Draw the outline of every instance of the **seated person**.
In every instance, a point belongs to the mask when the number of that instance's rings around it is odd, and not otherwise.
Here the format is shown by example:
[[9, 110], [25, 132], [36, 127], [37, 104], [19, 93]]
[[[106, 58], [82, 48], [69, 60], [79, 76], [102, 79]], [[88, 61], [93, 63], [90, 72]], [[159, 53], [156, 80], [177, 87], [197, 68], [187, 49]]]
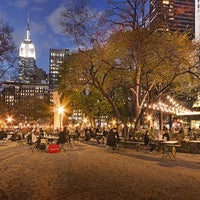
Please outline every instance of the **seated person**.
[[41, 138], [39, 136], [34, 143], [36, 144], [36, 149], [39, 149], [41, 142]]
[[40, 134], [37, 138], [37, 140], [35, 142], [36, 146], [34, 147], [39, 150], [46, 150], [46, 143], [44, 143], [44, 140], [41, 136]]
[[169, 141], [170, 140], [170, 136], [169, 135], [168, 130], [165, 130], [164, 134], [163, 135], [162, 139]]
[[0, 140], [2, 140], [7, 137], [7, 135], [3, 129], [1, 129], [0, 134]]
[[145, 146], [149, 146], [150, 147], [149, 150], [151, 154], [153, 151], [157, 146], [157, 144], [153, 142], [150, 141], [149, 136], [149, 132], [147, 129], [144, 136], [144, 144]]
[[16, 141], [17, 139], [17, 132], [15, 132], [15, 133], [11, 135], [10, 140], [12, 141]]

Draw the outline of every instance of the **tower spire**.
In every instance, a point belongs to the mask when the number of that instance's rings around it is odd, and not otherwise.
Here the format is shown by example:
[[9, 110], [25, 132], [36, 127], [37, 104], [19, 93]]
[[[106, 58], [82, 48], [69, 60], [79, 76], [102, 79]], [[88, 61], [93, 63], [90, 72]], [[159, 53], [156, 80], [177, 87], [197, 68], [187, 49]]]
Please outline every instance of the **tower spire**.
[[27, 27], [29, 27], [30, 19], [29, 12], [28, 12], [27, 25]]
[[26, 40], [29, 41], [30, 41], [30, 24], [29, 11], [28, 13], [27, 22], [26, 35]]

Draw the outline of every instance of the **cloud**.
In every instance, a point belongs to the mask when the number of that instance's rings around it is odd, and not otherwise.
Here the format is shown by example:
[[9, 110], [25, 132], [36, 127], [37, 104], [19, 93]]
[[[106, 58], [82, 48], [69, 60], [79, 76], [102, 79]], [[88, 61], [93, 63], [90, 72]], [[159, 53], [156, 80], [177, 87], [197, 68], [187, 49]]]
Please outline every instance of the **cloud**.
[[15, 32], [15, 35], [14, 33], [13, 38], [17, 47], [17, 51], [19, 47], [20, 46], [22, 41], [24, 40], [25, 36], [25, 31], [24, 33], [22, 32]]
[[11, 2], [8, 3], [9, 5], [17, 8], [22, 9], [26, 7], [29, 3], [27, 0], [18, 0], [16, 1], [11, 3]]
[[38, 7], [34, 6], [36, 7], [31, 7], [31, 11], [38, 12], [42, 12], [43, 10], [43, 8], [42, 7]]
[[52, 48], [60, 46], [60, 43], [57, 36], [55, 36], [52, 34], [48, 34], [45, 41], [44, 40], [43, 46], [49, 49]]
[[0, 19], [3, 19], [4, 20], [8, 18], [7, 14], [4, 10], [0, 8], [0, 12], [1, 14]]
[[30, 25], [31, 27], [30, 26], [31, 30], [32, 30], [36, 33], [40, 35], [42, 35], [46, 34], [47, 30], [45, 24], [38, 23], [33, 21], [32, 20]]
[[40, 3], [44, 3], [48, 1], [49, 0], [32, 0], [33, 2]]
[[50, 26], [54, 33], [59, 34], [61, 34], [62, 28], [60, 24], [60, 14], [63, 9], [63, 7], [59, 7], [55, 9], [46, 19], [47, 22]]

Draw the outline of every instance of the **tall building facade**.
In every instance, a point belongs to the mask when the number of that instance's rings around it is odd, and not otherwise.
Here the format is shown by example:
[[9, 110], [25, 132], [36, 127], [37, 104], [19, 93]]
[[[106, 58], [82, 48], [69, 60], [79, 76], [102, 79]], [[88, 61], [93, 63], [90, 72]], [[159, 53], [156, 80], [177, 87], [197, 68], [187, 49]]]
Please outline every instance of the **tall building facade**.
[[25, 122], [27, 123], [32, 121], [36, 119], [41, 121], [44, 114], [44, 106], [50, 105], [49, 104], [50, 95], [49, 92], [49, 88], [47, 84], [36, 84], [13, 82], [2, 82], [1, 85], [2, 89], [1, 93], [1, 97], [3, 100], [5, 104], [5, 108], [6, 108], [9, 114], [15, 116], [15, 120], [19, 122]]
[[29, 20], [29, 16], [26, 30], [26, 36], [25, 40], [21, 43], [19, 51], [19, 65], [18, 63], [19, 69], [19, 75], [18, 73], [19, 82], [26, 83], [33, 83], [37, 75], [35, 72], [36, 66], [36, 54], [34, 45], [30, 38], [30, 31]]
[[19, 66], [18, 75], [18, 81], [14, 82], [10, 80], [6, 82], [1, 82], [0, 87], [0, 100], [5, 109], [1, 114], [6, 115], [10, 115], [15, 117], [15, 122], [28, 123], [32, 121], [37, 119], [44, 120], [44, 115], [50, 104], [50, 100], [49, 85], [47, 81], [47, 76], [44, 70], [41, 69], [36, 66], [36, 53], [34, 45], [30, 38], [30, 33], [29, 18], [28, 16], [28, 21], [26, 29], [26, 35], [25, 40], [21, 44], [19, 50], [19, 59], [18, 68]]
[[49, 62], [49, 81], [50, 97], [50, 101], [51, 105], [54, 105], [54, 129], [60, 128], [59, 129], [61, 130], [63, 126], [63, 115], [60, 113], [58, 111], [61, 106], [60, 98], [60, 94], [58, 92], [58, 85], [59, 71], [60, 67], [64, 60], [69, 54], [69, 49], [50, 49]]
[[69, 55], [69, 49], [50, 49], [50, 54], [49, 59], [50, 57], [49, 66], [49, 87], [51, 91], [52, 91], [58, 87], [58, 83], [59, 73], [60, 66], [63, 62], [67, 55]]
[[195, 0], [195, 39], [198, 41], [200, 41], [200, 0]]
[[187, 32], [191, 38], [194, 38], [195, 30], [195, 0], [150, 0], [150, 30], [174, 31]]

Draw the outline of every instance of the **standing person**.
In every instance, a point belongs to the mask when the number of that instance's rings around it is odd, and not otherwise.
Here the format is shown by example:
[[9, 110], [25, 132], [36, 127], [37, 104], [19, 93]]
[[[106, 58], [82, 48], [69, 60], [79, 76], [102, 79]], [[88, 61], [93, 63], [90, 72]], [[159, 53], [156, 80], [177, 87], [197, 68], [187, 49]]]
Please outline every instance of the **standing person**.
[[100, 144], [101, 134], [100, 128], [98, 127], [97, 126], [95, 133], [95, 137], [97, 141], [98, 144]]
[[76, 127], [75, 131], [74, 134], [75, 132], [74, 138], [75, 140], [79, 140], [80, 134], [79, 128], [77, 127]]
[[145, 146], [149, 145], [149, 131], [147, 129], [144, 135], [144, 144]]
[[107, 145], [111, 147], [113, 150], [116, 149], [117, 145], [115, 132], [114, 132], [112, 128], [108, 133], [107, 138]]
[[105, 127], [104, 126], [103, 131], [102, 144], [104, 144], [105, 139], [107, 136], [107, 131]]
[[63, 130], [63, 134], [65, 135], [66, 139], [66, 141], [70, 147], [72, 146], [71, 143], [69, 132], [69, 131], [66, 126], [65, 126]]
[[118, 142], [119, 140], [119, 133], [116, 127], [115, 128], [114, 126], [113, 131], [115, 135], [116, 140], [117, 139]]
[[30, 145], [32, 145], [33, 141], [32, 143], [32, 133], [30, 132], [28, 132], [27, 139], [27, 143]]
[[42, 128], [42, 126], [39, 131], [39, 135], [42, 137], [44, 137], [44, 132]]
[[60, 144], [60, 150], [63, 149], [65, 151], [64, 145], [67, 141], [66, 134], [66, 130], [64, 129], [63, 131], [59, 133], [59, 137], [57, 141], [57, 144]]

